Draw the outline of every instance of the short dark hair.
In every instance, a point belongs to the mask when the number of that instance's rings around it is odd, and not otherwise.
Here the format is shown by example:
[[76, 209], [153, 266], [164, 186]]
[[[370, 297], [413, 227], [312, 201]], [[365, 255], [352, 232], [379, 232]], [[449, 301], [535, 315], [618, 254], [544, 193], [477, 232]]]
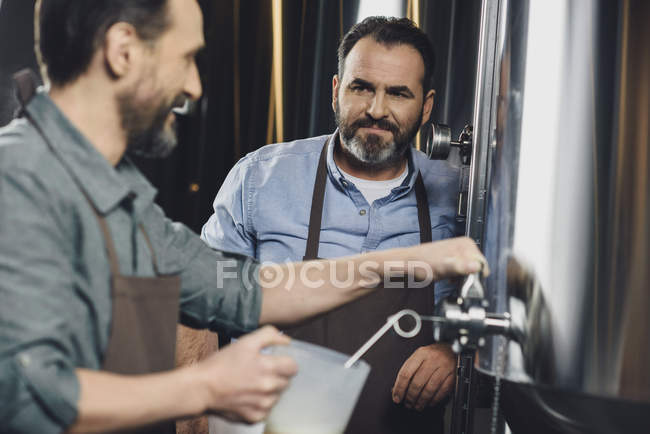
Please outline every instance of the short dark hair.
[[86, 71], [96, 50], [103, 42], [105, 34], [112, 25], [118, 22], [127, 22], [134, 26], [139, 37], [146, 41], [154, 41], [168, 28], [169, 20], [166, 0], [40, 0], [37, 7], [37, 23], [39, 31], [38, 46], [42, 62], [47, 66], [48, 77], [53, 84], [62, 85], [72, 82]]
[[365, 18], [362, 22], [354, 25], [343, 38], [338, 48], [338, 75], [342, 80], [346, 58], [358, 41], [365, 37], [370, 36], [378, 43], [388, 46], [403, 44], [410, 45], [420, 53], [424, 64], [423, 88], [425, 92], [432, 88], [432, 81], [435, 62], [435, 54], [431, 43], [426, 34], [407, 18], [401, 18], [377, 16]]

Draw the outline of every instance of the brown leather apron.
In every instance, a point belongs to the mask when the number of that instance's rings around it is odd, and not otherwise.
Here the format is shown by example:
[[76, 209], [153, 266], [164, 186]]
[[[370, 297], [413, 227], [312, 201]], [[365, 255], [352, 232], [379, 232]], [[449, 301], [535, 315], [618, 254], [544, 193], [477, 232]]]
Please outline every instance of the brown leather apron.
[[[415, 338], [407, 339], [399, 337], [392, 329], [379, 340], [363, 358], [371, 365], [371, 371], [345, 433], [362, 434], [442, 433], [444, 405], [418, 412], [393, 403], [391, 391], [400, 368], [407, 359], [420, 347], [433, 343], [433, 330], [424, 323], [421, 331]], [[325, 346], [344, 353], [353, 354], [386, 322], [388, 316], [402, 309], [409, 308], [426, 315], [432, 315], [435, 306], [433, 284], [429, 288], [409, 289], [380, 287], [372, 295], [356, 301], [301, 326], [287, 331], [294, 338]], [[320, 232], [327, 174], [327, 143], [334, 140], [326, 142], [321, 153], [314, 186], [308, 235], [304, 260], [318, 259]], [[419, 172], [414, 186], [416, 195], [421, 242], [431, 242], [432, 236], [429, 209], [425, 187]], [[411, 328], [413, 324], [404, 319], [402, 326], [406, 329]]]
[[[105, 219], [96, 209], [84, 191], [83, 186], [78, 185], [96, 216], [103, 236], [111, 273], [111, 287], [112, 309], [110, 336], [108, 346], [104, 355], [102, 370], [125, 375], [138, 375], [170, 370], [174, 368], [176, 339], [176, 329], [179, 316], [179, 300], [181, 281], [178, 275], [160, 275], [157, 260], [149, 238], [142, 225], [138, 225], [150, 250], [156, 277], [143, 277], [125, 276], [120, 273], [118, 258], [108, 225]], [[23, 108], [29, 102], [35, 93], [35, 80], [31, 71], [22, 71], [14, 76]], [[175, 422], [171, 420], [137, 429], [118, 431], [122, 433], [153, 434], [176, 433]], [[55, 156], [59, 158], [56, 150], [38, 124], [28, 116], [24, 109], [23, 112], [43, 138]]]
[[[143, 277], [125, 276], [120, 274], [118, 260], [108, 226], [104, 218], [96, 213], [105, 241], [111, 269], [112, 311], [112, 319], [109, 343], [104, 356], [102, 370], [127, 375], [136, 375], [166, 371], [174, 369], [177, 325], [179, 316], [179, 301], [181, 282], [180, 277], [176, 275], [165, 276], [160, 275], [155, 254], [144, 228], [139, 225], [151, 253], [156, 277]], [[176, 432], [175, 422], [172, 420], [133, 430], [119, 431], [123, 433], [167, 433], [171, 434]]]

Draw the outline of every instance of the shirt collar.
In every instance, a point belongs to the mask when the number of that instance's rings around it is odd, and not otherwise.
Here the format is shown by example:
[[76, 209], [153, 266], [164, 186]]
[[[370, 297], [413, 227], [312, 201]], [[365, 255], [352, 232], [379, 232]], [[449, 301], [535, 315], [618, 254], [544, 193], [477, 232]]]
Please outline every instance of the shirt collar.
[[127, 197], [133, 198], [134, 212], [142, 211], [148, 204], [152, 202], [156, 194], [156, 190], [125, 155], [114, 168], [65, 116], [41, 87], [26, 107], [27, 112], [32, 120], [47, 137], [53, 151], [76, 181], [79, 186], [86, 194], [99, 213], [105, 215], [120, 203]]
[[[338, 127], [335, 132], [328, 138], [327, 145], [327, 166], [330, 179], [338, 189], [345, 191], [348, 186], [344, 184], [345, 178], [334, 161], [334, 149], [339, 143], [340, 138], [339, 133]], [[403, 183], [393, 190], [396, 194], [396, 198], [408, 193], [413, 187], [415, 183], [419, 169], [416, 165], [413, 156], [413, 150], [410, 146], [407, 152], [408, 173]]]

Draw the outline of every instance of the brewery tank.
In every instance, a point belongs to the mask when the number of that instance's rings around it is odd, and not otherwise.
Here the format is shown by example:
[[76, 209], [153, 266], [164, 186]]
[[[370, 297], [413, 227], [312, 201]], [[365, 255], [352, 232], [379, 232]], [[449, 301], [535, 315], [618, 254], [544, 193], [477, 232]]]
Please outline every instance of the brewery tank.
[[511, 313], [513, 323], [525, 331], [525, 338], [520, 344], [494, 336], [477, 352], [476, 368], [483, 373], [505, 379], [504, 412], [508, 412], [508, 393], [554, 422], [561, 432], [632, 432], [650, 429], [650, 229], [650, 45], [650, 2], [639, 0], [484, 0], [474, 113], [474, 143], [468, 213], [468, 235], [480, 243], [493, 271], [484, 284], [491, 311]]

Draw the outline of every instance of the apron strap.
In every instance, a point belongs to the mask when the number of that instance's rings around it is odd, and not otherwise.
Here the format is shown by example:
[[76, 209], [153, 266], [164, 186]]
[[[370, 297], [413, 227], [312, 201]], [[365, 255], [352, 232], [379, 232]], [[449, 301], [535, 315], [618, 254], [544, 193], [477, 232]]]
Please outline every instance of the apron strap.
[[[96, 209], [85, 191], [81, 189], [84, 196], [95, 214], [105, 241], [106, 250], [108, 256], [111, 273], [114, 276], [120, 275], [119, 260], [111, 234], [106, 220]], [[142, 233], [151, 255], [153, 268], [156, 275], [159, 276], [160, 274], [157, 257], [156, 255], [149, 237], [142, 223], [141, 222], [138, 226]]]
[[419, 226], [420, 228], [420, 242], [423, 243], [431, 242], [432, 238], [431, 221], [426, 190], [420, 171], [418, 173], [415, 184], [415, 190], [417, 205]]
[[111, 234], [105, 218], [101, 216], [92, 203], [83, 189], [80, 189], [89, 204], [95, 215], [99, 224], [103, 237], [105, 241], [105, 245], [109, 261], [110, 268], [112, 277], [120, 275], [119, 265], [119, 261]]
[[20, 103], [22, 108], [26, 106], [36, 93], [38, 80], [34, 72], [30, 69], [23, 69], [13, 75], [13, 79], [16, 87], [16, 94]]
[[150, 251], [152, 259], [153, 267], [155, 272], [158, 276], [161, 274], [159, 269], [157, 257], [154, 250], [150, 239], [142, 223], [141, 224], [140, 222], [139, 227], [144, 237], [146, 243]]
[[[311, 207], [310, 218], [304, 260], [312, 260], [318, 258], [320, 235], [325, 191], [327, 180], [327, 153], [328, 145], [331, 140], [327, 140], [323, 148], [320, 155], [313, 192]], [[431, 221], [426, 189], [420, 172], [419, 171], [414, 185], [416, 197], [420, 234], [420, 243], [432, 242]]]
[[[104, 239], [111, 272], [113, 276], [120, 275], [119, 260], [111, 234], [106, 220], [96, 209], [85, 191], [81, 189], [82, 192], [94, 213], [98, 222]], [[150, 251], [153, 266], [155, 274], [158, 276], [160, 275], [158, 263], [156, 255], [149, 237], [141, 222], [138, 226]]]
[[307, 241], [305, 254], [303, 260], [312, 260], [318, 258], [321, 225], [325, 191], [327, 178], [327, 146], [328, 140], [323, 147], [320, 155], [313, 192]]

